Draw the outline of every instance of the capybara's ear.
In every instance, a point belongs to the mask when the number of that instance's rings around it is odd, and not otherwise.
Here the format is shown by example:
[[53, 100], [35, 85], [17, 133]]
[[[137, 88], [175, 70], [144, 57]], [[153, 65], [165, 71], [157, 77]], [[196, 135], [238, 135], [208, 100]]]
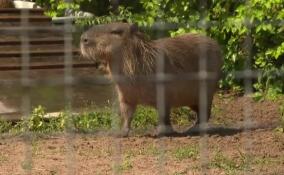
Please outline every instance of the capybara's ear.
[[136, 24], [131, 24], [130, 29], [130, 33], [133, 34], [137, 32], [138, 32], [139, 28], [138, 30], [138, 25]]

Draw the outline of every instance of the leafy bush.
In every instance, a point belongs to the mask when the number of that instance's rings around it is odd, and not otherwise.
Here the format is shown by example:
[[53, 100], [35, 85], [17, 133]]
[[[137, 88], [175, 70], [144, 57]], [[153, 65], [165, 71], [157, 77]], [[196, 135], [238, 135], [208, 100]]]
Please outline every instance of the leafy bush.
[[273, 67], [263, 72], [261, 76], [258, 78], [258, 82], [254, 85], [256, 89], [260, 90], [254, 95], [257, 99], [261, 99], [264, 97], [273, 100], [277, 99], [278, 95], [279, 94], [283, 94], [284, 92], [284, 64], [283, 66], [278, 69], [278, 68]]
[[53, 17], [64, 16], [65, 12], [65, 10], [69, 9], [76, 10], [74, 11], [79, 10], [80, 6], [80, 2], [81, 3], [85, 0], [75, 0], [75, 1], [71, 3], [66, 2], [63, 0], [35, 0], [36, 4], [37, 4], [42, 7], [44, 7], [45, 11], [46, 11], [46, 15]]
[[[137, 2], [135, 7], [139, 4], [139, 10], [133, 11], [133, 4], [123, 4], [119, 8], [117, 14], [108, 13], [102, 16], [98, 16], [93, 19], [78, 20], [78, 24], [83, 25], [88, 25], [97, 24], [126, 19], [130, 22], [135, 22], [141, 26], [148, 27], [152, 26], [156, 22], [160, 22], [160, 24], [171, 24], [170, 26], [166, 25], [162, 25], [159, 32], [167, 31], [168, 35], [174, 36], [190, 32], [194, 32], [203, 33], [216, 39], [221, 44], [224, 54], [224, 64], [223, 69], [224, 75], [220, 83], [220, 87], [224, 89], [240, 89], [243, 85], [243, 79], [236, 77], [236, 72], [248, 69], [260, 71], [262, 77], [272, 76], [276, 72], [282, 72], [284, 60], [284, 36], [283, 34], [284, 28], [281, 21], [284, 19], [284, 0], [266, 0], [268, 1], [255, 0], [247, 1], [243, 0], [239, 1], [229, 0], [203, 1], [206, 2], [202, 5], [200, 1], [195, 0], [191, 1], [183, 0], [176, 1], [170, 0], [142, 0]], [[266, 82], [254, 80], [254, 90], [261, 92], [267, 91], [266, 87], [273, 90], [276, 94], [283, 93], [282, 85], [274, 78]], [[152, 31], [148, 30], [149, 34]]]

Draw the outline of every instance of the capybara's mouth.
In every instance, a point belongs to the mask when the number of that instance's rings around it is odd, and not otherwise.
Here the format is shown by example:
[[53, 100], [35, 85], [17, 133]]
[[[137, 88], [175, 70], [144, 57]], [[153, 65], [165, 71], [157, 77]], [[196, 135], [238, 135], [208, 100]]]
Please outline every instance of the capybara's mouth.
[[94, 63], [95, 68], [99, 70], [100, 71], [104, 72], [106, 69], [106, 64], [104, 63], [94, 56], [95, 54], [91, 52], [89, 51], [91, 50], [89, 50], [83, 46], [82, 48], [81, 46], [81, 53], [82, 57], [91, 61]]

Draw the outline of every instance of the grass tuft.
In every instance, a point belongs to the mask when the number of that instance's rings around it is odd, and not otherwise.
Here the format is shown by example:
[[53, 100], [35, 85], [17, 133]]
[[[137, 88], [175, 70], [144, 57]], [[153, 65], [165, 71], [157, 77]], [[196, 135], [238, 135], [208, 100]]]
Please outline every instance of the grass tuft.
[[185, 159], [189, 159], [191, 158], [196, 160], [198, 156], [199, 152], [196, 146], [188, 146], [184, 147], [181, 147], [176, 149], [173, 154], [174, 154], [174, 157], [180, 161]]

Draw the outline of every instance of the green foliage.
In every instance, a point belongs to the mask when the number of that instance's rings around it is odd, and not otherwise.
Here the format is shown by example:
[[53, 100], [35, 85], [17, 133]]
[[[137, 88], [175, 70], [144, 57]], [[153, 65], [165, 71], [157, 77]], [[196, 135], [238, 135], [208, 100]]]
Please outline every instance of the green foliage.
[[84, 0], [76, 0], [69, 3], [70, 2], [66, 2], [63, 0], [35, 0], [36, 4], [38, 4], [40, 6], [45, 8], [46, 14], [47, 15], [53, 17], [63, 16], [65, 12], [66, 8], [67, 9], [79, 10], [80, 6], [80, 3], [84, 2]]
[[121, 6], [117, 9], [119, 10], [118, 14], [113, 13], [111, 12], [108, 14], [100, 16], [97, 16], [93, 18], [88, 18], [80, 19], [76, 21], [76, 24], [80, 26], [91, 26], [96, 24], [100, 24], [109, 23], [115, 21], [121, 21], [126, 19], [130, 22], [135, 22], [131, 20], [133, 14], [131, 13], [130, 9], [122, 6]]
[[77, 131], [86, 132], [94, 131], [99, 130], [106, 130], [111, 128], [112, 126], [112, 115], [113, 115], [110, 109], [106, 108], [102, 109], [95, 112], [87, 113], [86, 112], [75, 117], [74, 118], [73, 120], [74, 126]]
[[40, 132], [56, 132], [63, 131], [65, 126], [65, 116], [61, 114], [57, 117], [56, 118], [54, 117], [52, 118], [48, 116], [45, 110], [46, 109], [41, 106], [37, 106], [32, 112], [31, 115], [28, 119], [24, 120], [22, 125], [27, 127], [22, 128], [27, 130], [25, 131]]
[[42, 133], [48, 133], [61, 132], [67, 129], [72, 129], [78, 132], [90, 132], [94, 131], [107, 129], [111, 128], [113, 120], [112, 118], [113, 116], [117, 117], [107, 108], [98, 110], [99, 111], [94, 112], [79, 114], [78, 115], [70, 114], [67, 112], [63, 112], [54, 117], [49, 116], [46, 111], [42, 106], [39, 106], [34, 109], [29, 117], [21, 120], [14, 125], [10, 122], [0, 120], [0, 133], [21, 133], [29, 131], [29, 132]]
[[265, 97], [271, 100], [276, 100], [279, 94], [283, 94], [284, 92], [284, 65], [279, 68], [273, 67], [263, 72], [261, 76], [258, 78], [258, 82], [254, 84], [254, 87], [259, 90], [255, 95], [254, 95], [257, 100], [259, 100]]
[[[283, 7], [284, 1], [282, 0], [275, 1], [271, 0], [266, 1], [252, 0], [247, 3], [246, 1], [236, 1], [218, 0], [211, 3], [207, 1], [207, 7], [204, 11], [200, 10], [199, 1], [194, 1], [190, 3], [187, 1], [179, 1], [174, 5], [170, 4], [171, 0], [166, 6], [171, 8], [170, 12], [165, 14], [169, 19], [182, 25], [179, 29], [170, 33], [173, 36], [190, 32], [198, 32], [204, 33], [218, 40], [223, 46], [225, 61], [223, 69], [224, 75], [220, 85], [223, 88], [231, 88], [242, 83], [240, 80], [236, 79], [234, 72], [244, 70], [248, 64], [248, 57], [252, 58], [251, 67], [253, 69], [264, 69], [264, 74], [272, 68], [279, 69], [279, 65], [284, 63], [279, 63], [281, 58], [283, 59], [283, 55], [284, 51], [283, 47], [284, 43], [283, 26], [280, 25], [280, 20], [282, 20], [284, 12]], [[251, 49], [249, 45], [250, 41], [252, 45]], [[189, 23], [185, 21], [190, 21], [190, 25]]]
[[[29, 117], [24, 118], [15, 124], [11, 122], [0, 120], [0, 133], [22, 133], [26, 132], [45, 133], [64, 132], [62, 131], [88, 132], [86, 133], [92, 132], [103, 131], [120, 126], [120, 118], [113, 110], [108, 107], [102, 108], [98, 108], [93, 112], [85, 112], [78, 114], [72, 114], [68, 112], [62, 112], [57, 114], [57, 116], [50, 116], [46, 111], [44, 107], [40, 106], [34, 108], [32, 112]], [[141, 106], [138, 106], [131, 124], [132, 128], [138, 131], [143, 131], [154, 128], [158, 122], [157, 112], [154, 108]], [[188, 116], [190, 112], [189, 108], [178, 108], [173, 110], [172, 114], [172, 118], [176, 123], [173, 124], [181, 126], [188, 124]]]
[[4, 120], [0, 120], [0, 133], [4, 133], [9, 131], [12, 127], [12, 123]]
[[134, 115], [134, 118], [132, 122], [132, 126], [133, 128], [145, 130], [157, 125], [157, 113], [155, 109], [147, 107], [139, 106], [138, 106], [137, 110]]

